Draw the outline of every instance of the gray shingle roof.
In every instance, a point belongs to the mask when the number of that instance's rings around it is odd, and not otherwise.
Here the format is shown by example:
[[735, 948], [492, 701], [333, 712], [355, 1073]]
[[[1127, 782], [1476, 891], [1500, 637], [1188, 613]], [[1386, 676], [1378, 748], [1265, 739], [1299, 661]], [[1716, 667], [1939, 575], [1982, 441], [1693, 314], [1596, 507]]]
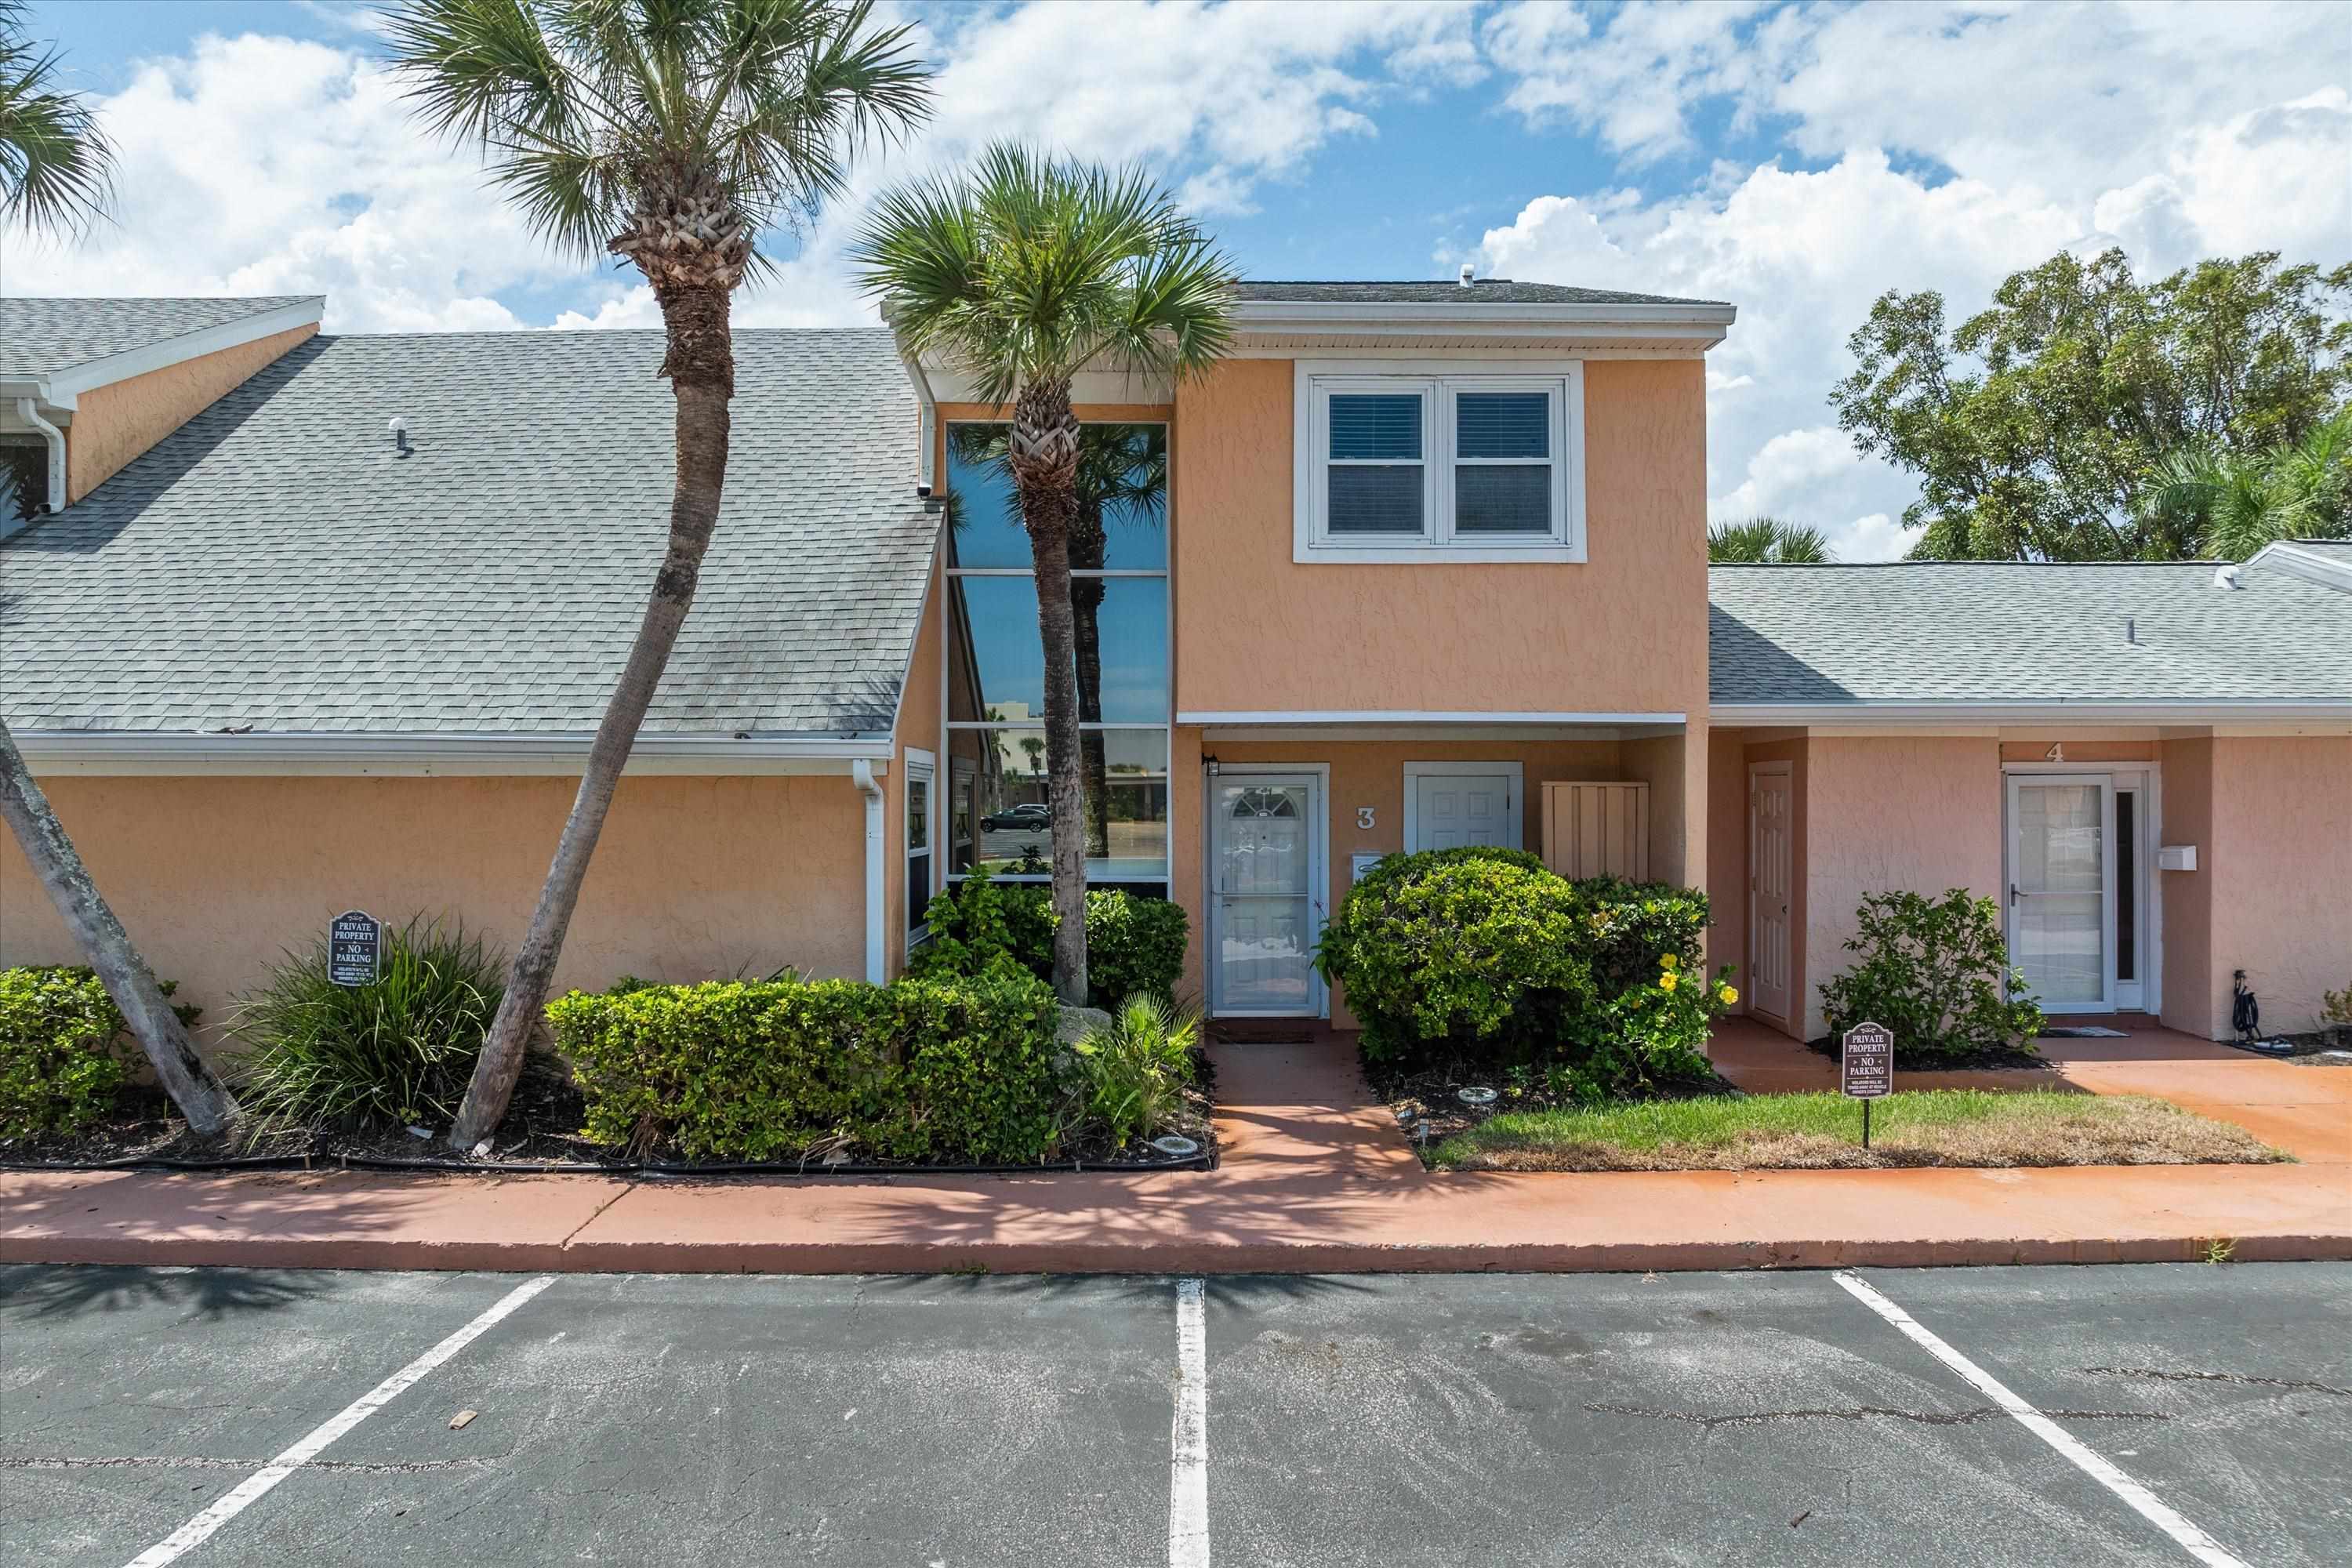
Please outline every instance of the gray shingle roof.
[[1481, 278], [1465, 289], [1455, 281], [1243, 281], [1237, 288], [1240, 300], [1284, 302], [1431, 303], [1459, 304], [1598, 304], [1692, 305], [1722, 303], [1656, 295]]
[[[69, 508], [0, 546], [0, 683], [10, 723], [22, 730], [192, 731], [252, 724], [259, 731], [583, 732], [594, 729], [633, 636], [666, 541], [672, 478], [672, 409], [659, 332], [574, 332], [317, 337], [299, 345]], [[887, 729], [909, 655], [939, 523], [916, 500], [918, 408], [887, 331], [741, 331], [726, 502], [693, 610], [648, 719], [649, 733], [839, 733]], [[385, 422], [404, 418], [415, 455], [396, 458]]]
[[215, 327], [237, 319], [318, 300], [315, 295], [236, 298], [27, 298], [0, 299], [0, 378], [26, 379], [51, 375], [74, 365]]
[[[1715, 703], [1979, 700], [2352, 700], [2352, 605], [2343, 594], [2281, 571], [2247, 572], [2236, 591], [2213, 587], [2214, 563], [2054, 564], [2003, 563], [1909, 563], [1881, 565], [1710, 567], [1710, 690]], [[2126, 641], [2126, 617], [2135, 620], [2137, 643]]]

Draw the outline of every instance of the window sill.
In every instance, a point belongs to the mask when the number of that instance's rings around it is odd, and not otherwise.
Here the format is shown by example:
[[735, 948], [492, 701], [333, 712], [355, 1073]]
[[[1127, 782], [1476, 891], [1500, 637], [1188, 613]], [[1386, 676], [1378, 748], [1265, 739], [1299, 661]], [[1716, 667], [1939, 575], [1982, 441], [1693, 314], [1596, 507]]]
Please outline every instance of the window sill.
[[1581, 563], [1587, 559], [1581, 546], [1548, 541], [1529, 543], [1475, 542], [1380, 544], [1294, 541], [1294, 563]]

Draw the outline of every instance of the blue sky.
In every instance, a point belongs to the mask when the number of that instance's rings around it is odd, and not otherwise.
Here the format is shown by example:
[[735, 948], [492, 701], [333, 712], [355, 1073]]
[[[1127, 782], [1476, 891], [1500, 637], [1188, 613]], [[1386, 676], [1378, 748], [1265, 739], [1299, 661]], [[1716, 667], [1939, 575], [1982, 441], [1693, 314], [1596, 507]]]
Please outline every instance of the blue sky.
[[[1849, 557], [1899, 553], [1906, 479], [1853, 453], [1824, 401], [1847, 363], [1843, 342], [1882, 290], [1938, 288], [1964, 314], [2009, 272], [2065, 250], [2123, 245], [2144, 272], [2263, 247], [2332, 265], [2352, 255], [2352, 115], [2339, 7], [2313, 5], [2018, 5], [1976, 0], [1883, 5], [1463, 4], [1439, 0], [1264, 5], [1105, 4], [905, 5], [940, 75], [935, 126], [919, 143], [859, 172], [852, 194], [803, 238], [773, 237], [783, 274], [740, 307], [746, 323], [842, 324], [872, 319], [838, 260], [866, 199], [892, 175], [954, 162], [996, 134], [1111, 161], [1143, 159], [1181, 192], [1253, 277], [1447, 277], [1465, 259], [1486, 274], [1730, 299], [1742, 314], [1710, 362], [1709, 506], [1720, 517], [1770, 510], [1822, 525]], [[652, 325], [650, 300], [627, 274], [559, 262], [484, 193], [471, 159], [419, 138], [376, 64], [365, 8], [292, 0], [36, 0], [35, 29], [59, 41], [124, 153], [119, 222], [71, 252], [0, 252], [0, 289], [21, 293], [327, 293], [331, 331]]]

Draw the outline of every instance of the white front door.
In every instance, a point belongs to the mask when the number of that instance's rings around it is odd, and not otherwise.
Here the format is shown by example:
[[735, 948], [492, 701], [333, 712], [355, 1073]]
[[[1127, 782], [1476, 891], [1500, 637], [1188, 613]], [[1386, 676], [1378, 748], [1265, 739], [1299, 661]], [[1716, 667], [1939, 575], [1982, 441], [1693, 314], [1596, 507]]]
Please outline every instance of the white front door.
[[1517, 848], [1521, 843], [1517, 770], [1487, 764], [1408, 764], [1406, 780], [1412, 823], [1406, 848], [1418, 851], [1472, 846], [1490, 846]]
[[1210, 810], [1212, 1010], [1221, 1016], [1317, 1016], [1323, 1011], [1321, 983], [1312, 966], [1313, 946], [1319, 932], [1321, 889], [1326, 884], [1321, 865], [1319, 776], [1312, 773], [1228, 773], [1208, 780]]
[[1744, 980], [1752, 1009], [1788, 1024], [1792, 989], [1790, 933], [1792, 869], [1792, 779], [1787, 764], [1759, 764], [1750, 771], [1748, 906], [1748, 971]]
[[2115, 867], [2112, 779], [2108, 775], [2018, 773], [2008, 777], [2010, 833], [2008, 906], [2011, 961], [2046, 1013], [2102, 1012], [2115, 1008]]

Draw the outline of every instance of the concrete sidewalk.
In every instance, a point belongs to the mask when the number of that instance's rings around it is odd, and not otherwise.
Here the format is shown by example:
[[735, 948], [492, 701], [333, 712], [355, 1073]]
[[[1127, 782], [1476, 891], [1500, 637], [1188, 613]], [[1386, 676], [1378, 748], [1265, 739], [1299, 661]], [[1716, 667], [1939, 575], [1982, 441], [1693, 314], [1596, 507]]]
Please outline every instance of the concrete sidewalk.
[[[723, 1272], [1285, 1272], [1685, 1269], [1759, 1267], [2155, 1261], [2200, 1258], [2220, 1238], [2245, 1261], [2352, 1258], [2352, 1069], [2291, 1067], [2158, 1031], [2126, 1040], [2048, 1042], [2061, 1080], [2095, 1092], [2148, 1092], [2242, 1124], [2299, 1156], [2295, 1165], [2051, 1169], [1549, 1174], [1423, 1172], [1384, 1109], [1370, 1101], [1344, 1042], [1216, 1047], [1223, 1163], [1216, 1172], [972, 1179], [630, 1181], [591, 1176], [408, 1177], [371, 1174], [0, 1173], [0, 1262]], [[1783, 1038], [1734, 1019], [1717, 1041], [1724, 1070], [1752, 1089], [1814, 1088], [1830, 1065]], [[2053, 1082], [2051, 1072], [1965, 1076], [1970, 1084]]]

